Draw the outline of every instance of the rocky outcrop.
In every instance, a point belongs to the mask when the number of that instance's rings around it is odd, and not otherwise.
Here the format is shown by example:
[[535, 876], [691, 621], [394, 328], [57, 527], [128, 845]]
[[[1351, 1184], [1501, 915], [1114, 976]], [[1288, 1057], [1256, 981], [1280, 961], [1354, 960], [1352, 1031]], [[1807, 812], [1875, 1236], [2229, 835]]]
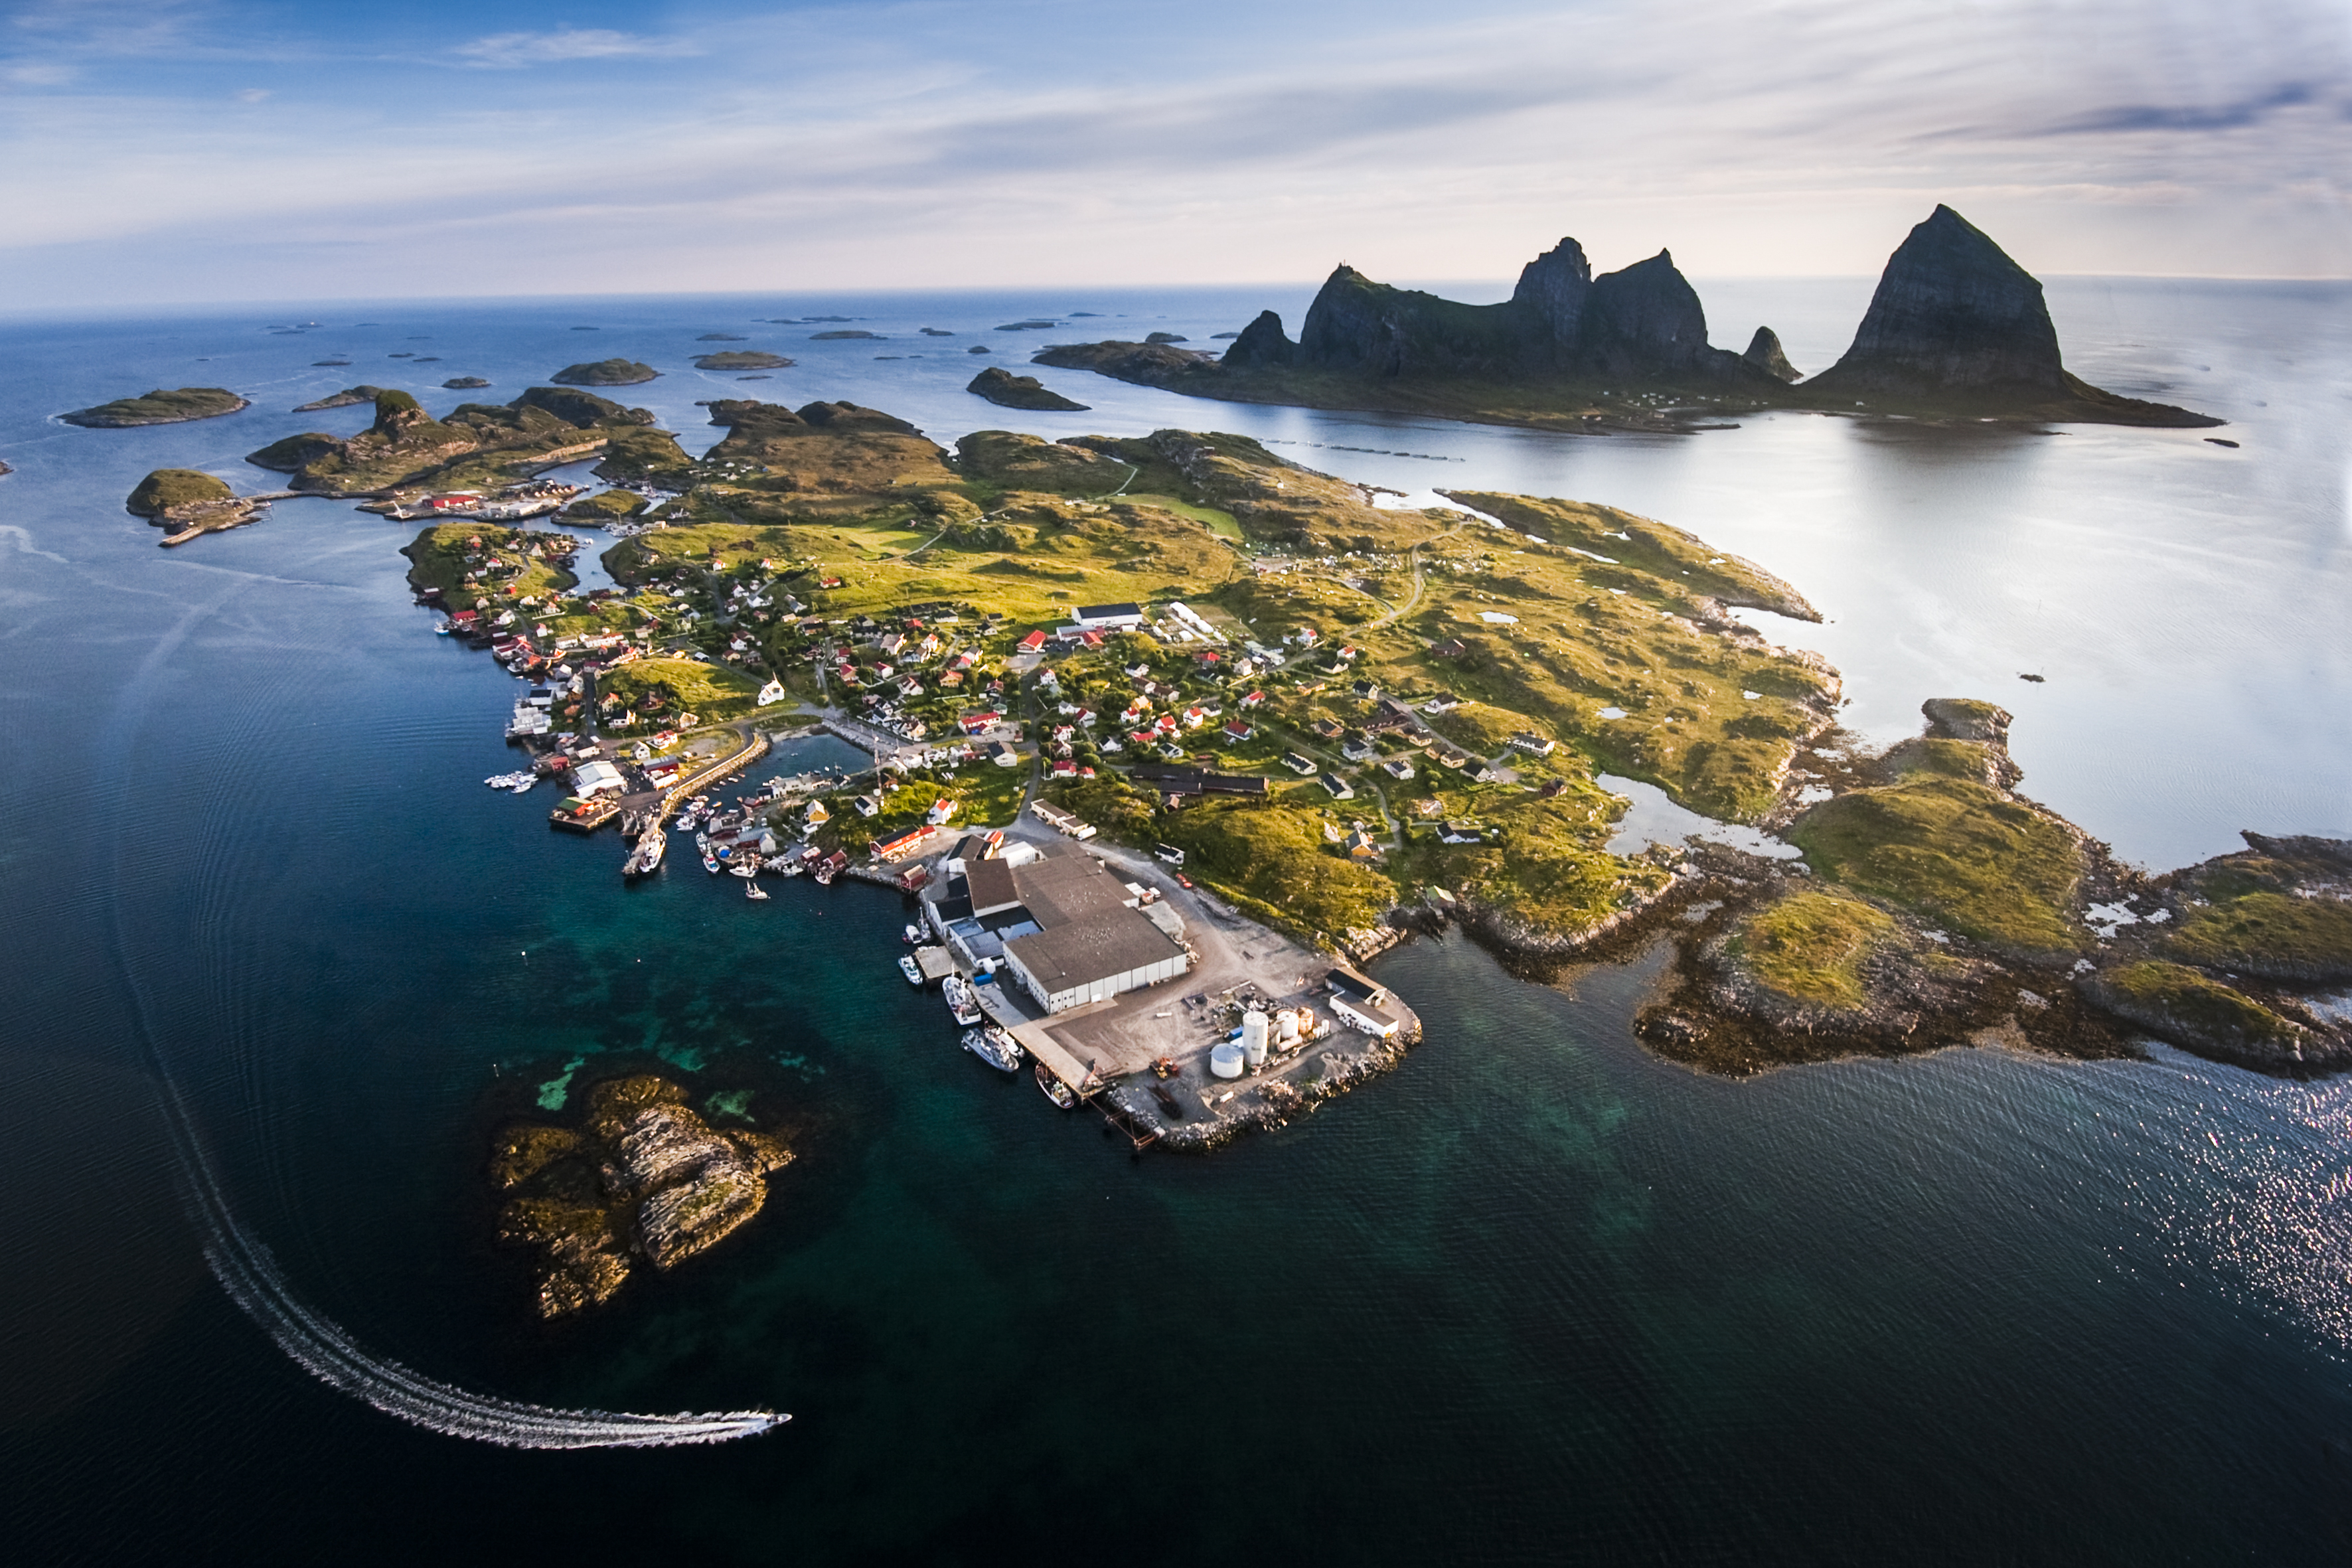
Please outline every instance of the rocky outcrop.
[[1076, 402], [1046, 388], [1036, 377], [1015, 375], [1001, 367], [984, 368], [967, 386], [967, 391], [999, 405], [1022, 409], [1049, 411], [1085, 411], [1090, 406]]
[[1787, 359], [1776, 333], [1769, 327], [1759, 326], [1741, 357], [1753, 365], [1784, 383], [1793, 383], [1801, 379], [1802, 374], [1795, 369]]
[[2162, 1039], [2201, 1056], [2273, 1072], [2339, 1064], [2352, 1054], [2343, 1044], [2184, 965], [2158, 961], [2145, 961], [2086, 973], [2076, 984], [2084, 996], [2099, 1008]]
[[116, 428], [192, 421], [230, 415], [249, 406], [247, 400], [223, 388], [185, 387], [174, 390], [157, 389], [142, 395], [59, 415], [61, 422], [92, 428]]
[[1556, 360], [1572, 363], [1581, 339], [1583, 312], [1592, 282], [1590, 264], [1576, 239], [1564, 237], [1552, 250], [1547, 251], [1524, 267], [1513, 292], [1513, 302], [1539, 324]]
[[786, 368], [796, 363], [786, 357], [763, 351], [724, 351], [698, 356], [692, 362], [697, 368], [710, 371], [734, 371]]
[[125, 506], [130, 514], [163, 522], [173, 510], [231, 500], [234, 492], [229, 485], [216, 477], [197, 470], [171, 468], [151, 471], [129, 494]]
[[613, 358], [596, 362], [575, 363], [555, 373], [551, 379], [560, 384], [592, 386], [638, 384], [656, 379], [660, 374], [646, 364], [620, 358]]
[[1190, 340], [1183, 335], [1161, 331], [1156, 331], [1148, 334], [1145, 341], [1149, 344], [1164, 344], [1183, 343]]
[[343, 445], [341, 438], [325, 433], [309, 432], [284, 437], [246, 456], [245, 461], [256, 467], [277, 472], [293, 474], [312, 462], [340, 451]]
[[492, 384], [488, 379], [473, 376], [463, 376], [449, 379], [439, 384], [445, 389], [455, 390], [473, 390], [486, 388]]
[[1675, 266], [1667, 250], [1594, 280], [1584, 302], [1573, 363], [1583, 371], [1616, 379], [1676, 378], [1696, 375], [1709, 379], [1749, 380], [1757, 372], [1738, 356], [1708, 345], [1704, 310], [1696, 291]]
[[362, 384], [341, 390], [328, 396], [295, 407], [292, 412], [313, 412], [373, 403], [383, 389], [369, 384]]
[[542, 386], [529, 388], [506, 406], [512, 410], [538, 409], [578, 428], [620, 426], [653, 426], [656, 419], [651, 410], [642, 407], [629, 408], [595, 394], [566, 387]]
[[1286, 334], [1279, 316], [1271, 310], [1262, 311], [1244, 330], [1233, 336], [1232, 345], [1223, 354], [1222, 364], [1235, 368], [1254, 368], [1290, 365], [1296, 361], [1297, 347]]
[[1825, 407], [1885, 406], [1900, 410], [2099, 419], [2109, 422], [2184, 426], [2216, 426], [2222, 421], [2105, 392], [2067, 374], [2040, 283], [1987, 235], [1940, 203], [1891, 256], [1852, 345], [1837, 363], [1807, 384], [1806, 394]]
[[578, 1130], [525, 1123], [504, 1128], [494, 1144], [488, 1174], [495, 1190], [511, 1194], [499, 1215], [499, 1240], [534, 1251], [539, 1273], [537, 1309], [542, 1317], [563, 1316], [611, 1298], [640, 1260], [665, 1270], [706, 1250], [754, 1217], [767, 1199], [767, 1175], [793, 1158], [781, 1141], [755, 1131], [714, 1131], [688, 1103], [683, 1088], [648, 1074], [598, 1084], [590, 1093], [588, 1116]]

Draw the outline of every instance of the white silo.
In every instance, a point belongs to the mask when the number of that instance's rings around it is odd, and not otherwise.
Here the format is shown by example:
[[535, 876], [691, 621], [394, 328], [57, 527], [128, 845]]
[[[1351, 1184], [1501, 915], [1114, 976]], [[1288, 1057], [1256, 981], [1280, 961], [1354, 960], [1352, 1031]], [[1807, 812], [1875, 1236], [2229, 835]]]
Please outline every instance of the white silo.
[[1244, 1068], [1244, 1053], [1238, 1046], [1231, 1042], [1223, 1042], [1214, 1047], [1211, 1058], [1211, 1070], [1215, 1077], [1222, 1079], [1235, 1079], [1242, 1075]]
[[1300, 1032], [1299, 1016], [1295, 1011], [1285, 1009], [1276, 1016], [1276, 1042], [1278, 1048], [1288, 1048], [1297, 1043]]
[[1254, 1068], [1263, 1066], [1266, 1058], [1269, 1034], [1269, 1020], [1265, 1013], [1254, 1010], [1245, 1014], [1242, 1022], [1242, 1046], [1248, 1066]]

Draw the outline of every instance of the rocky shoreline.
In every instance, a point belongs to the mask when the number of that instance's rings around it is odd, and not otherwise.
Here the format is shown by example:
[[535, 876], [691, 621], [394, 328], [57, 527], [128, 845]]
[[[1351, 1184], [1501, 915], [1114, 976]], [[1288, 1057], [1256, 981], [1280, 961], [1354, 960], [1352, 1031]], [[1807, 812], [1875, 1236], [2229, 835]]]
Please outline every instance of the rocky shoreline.
[[[1734, 1075], [1855, 1055], [1897, 1056], [1958, 1045], [2007, 1045], [2084, 1059], [2142, 1055], [2146, 1037], [2251, 1070], [2296, 1077], [2352, 1067], [2352, 1025], [2327, 1003], [2327, 988], [2352, 984], [2352, 842], [2245, 834], [2249, 849], [2156, 877], [2118, 863], [2104, 846], [2013, 790], [2021, 776], [2005, 745], [2010, 715], [1990, 704], [1941, 699], [1926, 704], [1927, 732], [1872, 757], [1808, 750], [1767, 824], [1808, 851], [1804, 859], [1777, 860], [1705, 842], [1654, 852], [1674, 863], [1671, 880], [1637, 902], [1577, 932], [1538, 930], [1475, 902], [1399, 912], [1400, 923], [1428, 925], [1452, 918], [1482, 944], [1537, 977], [1565, 962], [1622, 958], [1662, 938], [1675, 945], [1670, 974], [1636, 1017], [1635, 1031], [1654, 1051], [1704, 1070]], [[2017, 904], [2006, 912], [1922, 881], [1906, 885], [1862, 863], [1837, 862], [1844, 801], [1892, 815], [1916, 807], [1910, 793], [1955, 787], [1969, 809], [2026, 823], [2065, 869], [2054, 899], [2013, 867], [2014, 888], [1993, 881], [1989, 894]], [[1915, 832], [1894, 831], [1871, 849], [1889, 863], [1939, 855], [1935, 820], [1913, 811]], [[1832, 797], [1805, 803], [1799, 793], [1827, 779]]]

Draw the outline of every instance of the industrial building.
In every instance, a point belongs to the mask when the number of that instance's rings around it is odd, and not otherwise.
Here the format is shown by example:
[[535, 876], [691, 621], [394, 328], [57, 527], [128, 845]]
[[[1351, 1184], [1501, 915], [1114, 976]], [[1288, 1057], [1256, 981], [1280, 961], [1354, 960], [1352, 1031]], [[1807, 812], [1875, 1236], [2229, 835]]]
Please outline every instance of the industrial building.
[[1102, 862], [1066, 843], [1046, 843], [1024, 858], [967, 859], [927, 907], [931, 926], [969, 963], [993, 960], [1050, 1015], [1181, 976], [1192, 965], [1181, 917], [1139, 887], [1120, 881]]

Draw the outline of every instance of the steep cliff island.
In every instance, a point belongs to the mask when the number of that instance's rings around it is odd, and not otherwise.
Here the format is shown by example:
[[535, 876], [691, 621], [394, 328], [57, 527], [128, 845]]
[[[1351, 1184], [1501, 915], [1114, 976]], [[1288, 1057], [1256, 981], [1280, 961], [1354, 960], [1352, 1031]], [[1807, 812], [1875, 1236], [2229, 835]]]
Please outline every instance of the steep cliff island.
[[2221, 420], [2105, 392], [2066, 374], [2039, 283], [1958, 214], [1941, 205], [1892, 256], [1853, 344], [1832, 368], [1806, 382], [1788, 362], [1772, 330], [1759, 326], [1745, 354], [1711, 346], [1702, 301], [1666, 252], [1597, 278], [1572, 237], [1527, 264], [1509, 300], [1475, 306], [1379, 283], [1343, 264], [1323, 284], [1294, 342], [1274, 311], [1262, 312], [1219, 357], [1163, 342], [1055, 345], [1034, 356], [1035, 363], [1082, 369], [1192, 395], [1244, 402], [1405, 412], [1554, 429], [1692, 429], [1722, 416], [1780, 407], [1939, 417], [2052, 420], [2189, 427], [2219, 425]]

